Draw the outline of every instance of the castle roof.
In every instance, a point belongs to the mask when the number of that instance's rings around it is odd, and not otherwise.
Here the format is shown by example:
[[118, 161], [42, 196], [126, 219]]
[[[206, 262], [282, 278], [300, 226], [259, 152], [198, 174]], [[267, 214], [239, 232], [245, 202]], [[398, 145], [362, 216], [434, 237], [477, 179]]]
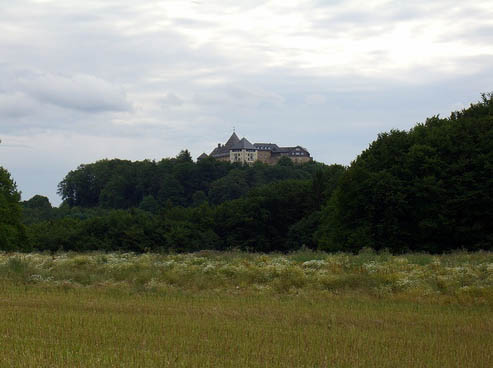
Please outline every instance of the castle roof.
[[307, 149], [301, 146], [296, 146], [292, 147], [279, 147], [279, 150], [275, 153], [282, 154], [288, 154], [292, 156], [299, 156], [297, 155], [306, 156], [310, 156], [310, 155]]
[[216, 157], [229, 156], [229, 149], [227, 148], [223, 145], [224, 146], [219, 146], [214, 149], [210, 154], [211, 157]]
[[199, 156], [198, 156], [197, 160], [200, 160], [208, 157], [209, 156], [205, 153], [203, 153]]
[[[220, 158], [229, 157], [230, 153], [230, 150], [241, 150], [245, 149], [249, 150], [270, 151], [272, 156], [276, 156], [277, 157], [281, 155], [298, 156], [310, 157], [310, 154], [307, 149], [301, 146], [287, 147], [281, 147], [276, 144], [270, 143], [258, 143], [252, 144], [245, 138], [239, 139], [235, 132], [233, 133], [224, 145], [220, 144], [211, 152], [209, 156], [215, 158]], [[204, 154], [199, 156], [199, 160], [208, 156]]]
[[236, 144], [240, 142], [240, 140], [234, 131], [233, 133], [226, 143], [226, 144], [223, 145], [219, 144], [210, 154], [210, 156], [214, 157], [218, 157], [229, 156], [229, 150]]
[[259, 150], [266, 150], [270, 151], [275, 152], [279, 150], [279, 146], [277, 144], [267, 143], [254, 143], [255, 148]]
[[242, 138], [241, 140], [231, 147], [231, 149], [251, 149], [255, 150], [256, 149], [246, 138]]
[[279, 150], [283, 152], [299, 151], [308, 152], [307, 149], [301, 146], [296, 146], [292, 147], [279, 147]]
[[229, 139], [224, 146], [228, 148], [232, 148], [235, 145], [240, 142], [240, 140], [237, 135], [236, 135], [234, 131], [233, 133]]

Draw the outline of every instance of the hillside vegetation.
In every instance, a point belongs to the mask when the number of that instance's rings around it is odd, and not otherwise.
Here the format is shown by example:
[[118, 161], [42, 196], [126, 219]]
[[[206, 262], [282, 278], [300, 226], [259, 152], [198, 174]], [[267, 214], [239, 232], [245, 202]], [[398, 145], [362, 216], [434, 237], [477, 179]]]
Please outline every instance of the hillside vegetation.
[[395, 130], [381, 134], [351, 165], [342, 178], [337, 189], [323, 211], [324, 219], [318, 235], [320, 248], [331, 250], [356, 250], [366, 246], [376, 249], [388, 248], [393, 251], [412, 250], [437, 252], [453, 249], [491, 249], [493, 241], [493, 160], [493, 96], [483, 94], [483, 100], [462, 111], [452, 113], [448, 119], [429, 118], [424, 124], [418, 124], [408, 132]]
[[[250, 167], [230, 164], [207, 159], [194, 163], [186, 150], [175, 158], [151, 161], [104, 160], [80, 166], [67, 174], [58, 187], [64, 202], [60, 208], [52, 208], [46, 197], [36, 196], [22, 204], [27, 236], [23, 241], [1, 240], [0, 249], [131, 251], [186, 251], [235, 249], [267, 252], [296, 250], [303, 246], [318, 250], [358, 252], [361, 248], [387, 249], [394, 253], [413, 251], [438, 253], [456, 249], [473, 250], [492, 250], [493, 239], [493, 95], [484, 93], [482, 100], [461, 111], [454, 112], [447, 118], [434, 117], [408, 131], [393, 130], [382, 134], [347, 167], [313, 162], [297, 166], [286, 157], [273, 167], [258, 163]], [[10, 232], [9, 239], [22, 239], [23, 227], [12, 233], [13, 226], [6, 223]], [[11, 210], [9, 216], [18, 218], [16, 210]]]

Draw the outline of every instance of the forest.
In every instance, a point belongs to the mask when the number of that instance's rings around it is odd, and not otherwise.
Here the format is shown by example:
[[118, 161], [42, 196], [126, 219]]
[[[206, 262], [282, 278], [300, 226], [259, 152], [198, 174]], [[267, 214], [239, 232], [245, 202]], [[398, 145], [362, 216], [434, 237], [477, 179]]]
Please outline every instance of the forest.
[[312, 162], [295, 166], [288, 157], [272, 167], [258, 162], [251, 166], [220, 162], [210, 158], [194, 162], [186, 149], [175, 157], [154, 161], [101, 160], [94, 163], [84, 164], [69, 172], [59, 184], [58, 192], [64, 202], [58, 207], [53, 207], [45, 196], [37, 195], [23, 202], [14, 180], [8, 171], [0, 167], [0, 251], [77, 251], [186, 252], [204, 250], [239, 250], [259, 252], [287, 252], [303, 248], [333, 252], [357, 252], [364, 248], [389, 251], [393, 253], [416, 252], [444, 253], [453, 250], [492, 250], [493, 239], [493, 94], [483, 94], [480, 101], [445, 118], [434, 116], [406, 131], [394, 130], [380, 134], [348, 167]]

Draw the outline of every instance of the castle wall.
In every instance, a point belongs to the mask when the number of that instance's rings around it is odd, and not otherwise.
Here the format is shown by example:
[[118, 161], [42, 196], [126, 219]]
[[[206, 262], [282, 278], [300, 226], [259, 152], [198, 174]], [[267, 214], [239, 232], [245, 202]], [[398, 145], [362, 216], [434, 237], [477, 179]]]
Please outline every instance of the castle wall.
[[311, 157], [305, 156], [289, 156], [292, 161], [297, 164], [301, 164], [304, 163], [309, 162], [313, 159]]
[[261, 150], [257, 151], [257, 160], [270, 165], [272, 156], [271, 151], [268, 151]]
[[274, 154], [276, 155], [271, 155], [270, 159], [268, 163], [268, 164], [273, 165], [277, 164], [280, 159], [282, 156], [279, 154]]
[[282, 153], [280, 154], [276, 154], [272, 155], [268, 163], [268, 164], [273, 165], [277, 164], [281, 158], [281, 157], [285, 156], [289, 158], [296, 164], [300, 164], [312, 161], [312, 158], [309, 156], [296, 156], [290, 155], [286, 153]]
[[220, 157], [215, 157], [216, 160], [224, 162], [230, 162], [230, 156], [224, 156]]

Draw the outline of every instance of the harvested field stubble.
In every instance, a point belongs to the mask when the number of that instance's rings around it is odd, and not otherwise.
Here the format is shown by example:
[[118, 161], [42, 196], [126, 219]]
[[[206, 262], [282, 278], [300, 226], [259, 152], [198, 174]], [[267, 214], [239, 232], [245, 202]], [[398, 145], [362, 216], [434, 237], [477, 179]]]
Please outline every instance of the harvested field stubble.
[[0, 254], [0, 367], [162, 367], [446, 367], [493, 367], [492, 253], [459, 253], [440, 256], [420, 255], [395, 256], [366, 252], [356, 255], [302, 252], [286, 255], [202, 252], [197, 254], [166, 255], [102, 254]]

